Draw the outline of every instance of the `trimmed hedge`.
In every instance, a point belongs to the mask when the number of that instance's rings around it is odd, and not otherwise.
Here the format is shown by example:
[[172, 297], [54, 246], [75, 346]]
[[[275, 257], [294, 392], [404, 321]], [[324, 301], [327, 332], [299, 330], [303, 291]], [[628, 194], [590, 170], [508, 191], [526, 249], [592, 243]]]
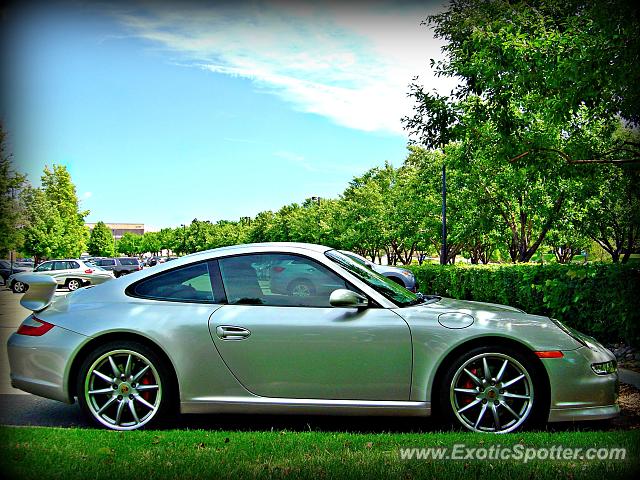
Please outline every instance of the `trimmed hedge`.
[[475, 265], [461, 264], [450, 266], [427, 264], [420, 266], [409, 266], [417, 278], [420, 290], [425, 293], [435, 293], [449, 297], [509, 305], [520, 308], [529, 313], [553, 317], [604, 342], [624, 341], [633, 345], [640, 345], [640, 267], [636, 265], [602, 264], [572, 265], [551, 264], [547, 265], [528, 264], [504, 265]]

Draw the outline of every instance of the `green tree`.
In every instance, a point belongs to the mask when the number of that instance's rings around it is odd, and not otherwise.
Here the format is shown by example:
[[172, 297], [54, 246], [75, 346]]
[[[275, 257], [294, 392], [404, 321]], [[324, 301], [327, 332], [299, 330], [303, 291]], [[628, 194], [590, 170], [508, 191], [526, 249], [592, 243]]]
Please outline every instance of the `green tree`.
[[143, 235], [134, 234], [126, 231], [117, 243], [117, 249], [118, 253], [124, 254], [130, 256], [138, 255], [144, 252], [143, 248], [144, 248]]
[[53, 203], [47, 197], [44, 190], [28, 186], [21, 193], [21, 199], [25, 210], [24, 242], [23, 249], [26, 254], [33, 256], [36, 264], [43, 258], [59, 258], [65, 256], [64, 223], [59, 211]]
[[23, 207], [20, 201], [19, 193], [25, 186], [26, 179], [24, 175], [16, 172], [13, 168], [10, 156], [6, 151], [5, 141], [6, 137], [2, 124], [0, 124], [0, 255], [3, 259], [11, 250], [17, 250], [23, 245], [23, 232], [21, 228], [24, 221], [24, 212]]
[[147, 252], [151, 253], [156, 254], [161, 250], [161, 244], [158, 232], [145, 232], [142, 237], [142, 241], [141, 252]]
[[62, 243], [60, 247], [60, 256], [75, 258], [82, 254], [85, 250], [89, 232], [84, 225], [84, 219], [90, 211], [80, 211], [75, 187], [65, 166], [54, 164], [52, 170], [46, 165], [42, 178], [42, 188], [48, 200], [57, 210], [60, 216], [62, 224]]
[[[611, 16], [603, 15], [595, 2], [573, 1], [518, 2], [457, 0], [444, 12], [427, 18], [426, 23], [433, 26], [437, 36], [445, 40], [445, 60], [432, 63], [437, 75], [461, 78], [463, 84], [448, 97], [428, 92], [416, 82], [410, 89], [416, 103], [414, 115], [403, 120], [415, 140], [435, 149], [455, 141], [461, 146], [459, 154], [448, 158], [449, 165], [467, 177], [466, 185], [482, 195], [492, 211], [510, 233], [509, 250], [513, 261], [528, 261], [543, 242], [550, 229], [573, 214], [570, 210], [584, 180], [575, 165], [575, 161], [592, 160], [615, 162], [626, 157], [639, 158], [638, 144], [615, 138], [620, 116], [632, 122], [637, 120], [637, 103], [627, 101], [638, 97], [630, 78], [638, 79], [637, 48], [629, 48], [638, 42], [635, 11], [630, 12], [625, 2], [611, 1], [615, 11]], [[594, 136], [604, 141], [592, 142]]]
[[111, 231], [103, 221], [98, 221], [92, 230], [89, 238], [87, 250], [90, 255], [95, 256], [103, 256], [110, 257], [114, 255], [114, 239]]

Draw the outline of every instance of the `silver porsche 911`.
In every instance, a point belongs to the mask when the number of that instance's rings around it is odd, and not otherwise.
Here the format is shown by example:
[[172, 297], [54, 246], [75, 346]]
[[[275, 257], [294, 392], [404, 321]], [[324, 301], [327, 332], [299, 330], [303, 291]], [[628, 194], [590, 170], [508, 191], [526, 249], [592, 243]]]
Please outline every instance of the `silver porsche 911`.
[[35, 275], [25, 280], [31, 283], [21, 303], [34, 311], [7, 341], [13, 387], [71, 404], [77, 398], [84, 412], [99, 425], [116, 430], [132, 430], [154, 422], [173, 411], [188, 413], [279, 413], [428, 416], [437, 413], [437, 417], [478, 432], [509, 432], [543, 422], [604, 419], [618, 415], [615, 357], [598, 342], [549, 318], [531, 315], [512, 307], [415, 294], [330, 248], [309, 244], [277, 243], [228, 247], [194, 254], [96, 286], [85, 287], [62, 297], [53, 298], [55, 280]]

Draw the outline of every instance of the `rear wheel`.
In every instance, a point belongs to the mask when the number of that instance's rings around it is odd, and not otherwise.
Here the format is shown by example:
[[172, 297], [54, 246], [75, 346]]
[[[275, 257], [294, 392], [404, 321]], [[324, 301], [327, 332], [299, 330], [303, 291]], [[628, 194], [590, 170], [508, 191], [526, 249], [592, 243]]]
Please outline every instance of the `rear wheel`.
[[406, 286], [404, 282], [399, 278], [395, 277], [387, 277], [387, 278], [395, 283], [400, 285], [406, 288]]
[[172, 387], [168, 369], [162, 360], [153, 350], [136, 342], [124, 341], [105, 344], [94, 351], [86, 358], [81, 367], [77, 388], [79, 402], [84, 413], [99, 425], [116, 430], [134, 430], [160, 419], [172, 403]]
[[496, 346], [476, 348], [462, 355], [448, 370], [440, 387], [439, 407], [451, 422], [476, 432], [503, 433], [515, 431], [532, 425], [541, 418], [545, 408], [544, 393], [545, 388], [537, 367], [527, 356], [514, 349]]
[[27, 288], [26, 284], [20, 281], [14, 281], [12, 285], [12, 291], [15, 293], [23, 293], [25, 292]]

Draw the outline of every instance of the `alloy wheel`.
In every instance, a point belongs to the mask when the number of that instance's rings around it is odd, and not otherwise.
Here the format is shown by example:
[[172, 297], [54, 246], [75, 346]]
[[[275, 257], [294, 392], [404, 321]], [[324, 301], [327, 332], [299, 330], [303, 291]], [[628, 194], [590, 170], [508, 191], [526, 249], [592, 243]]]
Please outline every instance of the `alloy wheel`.
[[457, 369], [450, 386], [450, 400], [453, 411], [458, 420], [468, 429], [479, 432], [506, 433], [515, 430], [526, 421], [532, 410], [534, 399], [533, 382], [527, 369], [519, 362], [506, 354], [498, 353], [482, 353], [467, 360]]
[[161, 379], [154, 365], [143, 355], [134, 351], [125, 349], [110, 351], [99, 357], [88, 370], [84, 384], [84, 396], [90, 412], [99, 422], [109, 428], [119, 430], [131, 430], [136, 429], [149, 422], [159, 411], [163, 395]]
[[300, 282], [294, 284], [290, 289], [290, 295], [294, 296], [303, 297], [310, 297], [313, 293], [313, 287], [305, 282]]
[[25, 290], [25, 285], [23, 282], [19, 281], [15, 281], [13, 285], [13, 291], [16, 293], [23, 293]]
[[67, 285], [67, 286], [70, 291], [74, 291], [77, 290], [81, 286], [79, 281], [74, 279], [71, 280], [70, 279]]

